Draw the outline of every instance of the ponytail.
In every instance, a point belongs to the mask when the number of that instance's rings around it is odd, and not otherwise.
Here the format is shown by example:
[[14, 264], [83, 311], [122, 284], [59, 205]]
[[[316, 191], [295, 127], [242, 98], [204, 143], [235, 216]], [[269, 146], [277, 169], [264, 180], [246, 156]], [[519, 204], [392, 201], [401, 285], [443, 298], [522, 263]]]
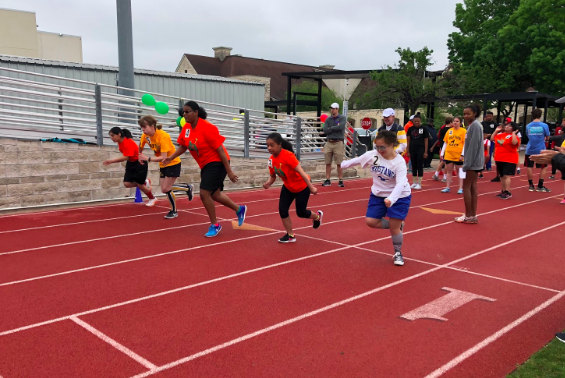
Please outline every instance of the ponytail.
[[162, 130], [163, 126], [162, 124], [157, 124], [156, 127], [157, 130]]
[[114, 127], [108, 132], [116, 135], [120, 135], [124, 138], [133, 139], [133, 137], [131, 133], [128, 129], [124, 128]]
[[287, 150], [293, 153], [294, 153], [292, 145], [289, 141], [283, 138], [282, 138], [281, 134], [275, 132], [268, 135], [266, 139], [270, 139], [274, 141], [277, 144], [281, 145], [283, 149]]
[[[189, 101], [184, 104], [184, 106], [190, 107], [193, 111], [197, 112], [199, 118], [206, 120], [207, 116], [207, 113], [204, 108], [199, 106], [195, 101]], [[184, 116], [184, 114], [180, 116]], [[180, 109], [179, 112], [180, 114]]]

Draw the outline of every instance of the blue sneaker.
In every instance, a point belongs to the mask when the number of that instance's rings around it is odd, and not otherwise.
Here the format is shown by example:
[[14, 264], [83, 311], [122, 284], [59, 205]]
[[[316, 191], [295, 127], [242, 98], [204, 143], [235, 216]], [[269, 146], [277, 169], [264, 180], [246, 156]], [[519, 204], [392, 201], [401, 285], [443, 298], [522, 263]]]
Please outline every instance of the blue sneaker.
[[450, 188], [443, 188], [445, 189], [441, 190], [442, 193], [450, 193]]
[[459, 189], [457, 193], [458, 194], [464, 194], [463, 189]]
[[222, 228], [222, 227], [219, 223], [217, 227], [214, 225], [210, 225], [208, 232], [205, 235], [205, 237], [214, 237], [218, 235]]
[[240, 206], [239, 210], [236, 213], [238, 220], [238, 225], [241, 226], [242, 226], [245, 220], [247, 208], [246, 206]]

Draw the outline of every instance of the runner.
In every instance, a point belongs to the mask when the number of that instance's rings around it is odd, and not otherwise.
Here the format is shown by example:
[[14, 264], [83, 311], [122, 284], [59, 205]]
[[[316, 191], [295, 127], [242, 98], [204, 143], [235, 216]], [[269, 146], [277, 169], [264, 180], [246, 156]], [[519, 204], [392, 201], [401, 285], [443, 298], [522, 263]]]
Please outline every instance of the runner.
[[244, 223], [247, 210], [247, 206], [238, 206], [227, 196], [222, 193], [226, 176], [234, 183], [238, 182], [238, 178], [230, 168], [230, 158], [223, 144], [226, 138], [219, 134], [218, 128], [206, 120], [207, 112], [194, 101], [188, 101], [183, 108], [183, 112], [186, 123], [177, 140], [179, 147], [173, 154], [162, 161], [163, 165], [167, 166], [176, 158], [189, 150], [191, 154], [198, 164], [201, 170], [200, 197], [209, 216], [211, 224], [205, 237], [216, 237], [222, 228], [217, 220], [214, 202], [218, 202], [234, 211], [237, 215], [239, 227]]
[[400, 266], [405, 265], [402, 254], [404, 221], [408, 213], [411, 199], [411, 192], [408, 181], [405, 161], [395, 149], [398, 142], [396, 132], [385, 131], [379, 131], [375, 139], [375, 149], [367, 152], [361, 156], [342, 163], [342, 168], [348, 168], [359, 164], [364, 168], [370, 166], [373, 179], [366, 217], [366, 222], [369, 227], [380, 229], [389, 229], [395, 253], [393, 257], [394, 264]]
[[[178, 216], [175, 196], [173, 192], [178, 191], [184, 192], [188, 197], [191, 202], [193, 198], [193, 186], [188, 184], [183, 183], [175, 184], [175, 183], [181, 172], [181, 159], [178, 157], [174, 159], [167, 165], [162, 163], [165, 158], [172, 155], [175, 151], [175, 148], [168, 133], [162, 130], [162, 126], [157, 124], [157, 120], [151, 116], [143, 116], [138, 122], [143, 133], [141, 137], [139, 148], [140, 152], [139, 161], [155, 162], [159, 162], [160, 168], [160, 178], [159, 180], [161, 192], [165, 194], [170, 202], [171, 210], [165, 216], [166, 219], [172, 219]], [[154, 152], [155, 157], [148, 157], [141, 152], [147, 143]], [[156, 199], [150, 201], [156, 202]]]
[[305, 173], [293, 152], [291, 143], [286, 140], [278, 133], [272, 133], [267, 136], [266, 140], [268, 151], [272, 154], [268, 161], [270, 176], [263, 186], [265, 189], [269, 189], [279, 175], [283, 182], [280, 194], [279, 205], [279, 213], [286, 231], [286, 234], [278, 240], [281, 243], [291, 243], [297, 241], [292, 228], [292, 223], [289, 214], [289, 209], [293, 201], [296, 201], [296, 215], [301, 218], [313, 219], [313, 229], [319, 228], [322, 222], [323, 212], [319, 210], [315, 213], [307, 209], [310, 194], [317, 194], [317, 190], [312, 184], [309, 176]]
[[552, 192], [544, 186], [544, 180], [547, 169], [547, 165], [540, 164], [536, 164], [536, 168], [541, 168], [537, 189], [533, 183], [533, 172], [534, 162], [529, 159], [531, 155], [538, 155], [541, 151], [547, 149], [545, 144], [549, 137], [550, 133], [548, 125], [542, 122], [541, 123], [542, 110], [537, 108], [532, 111], [532, 122], [526, 126], [526, 134], [528, 137], [524, 165], [527, 169], [527, 173], [529, 185], [529, 191], [546, 192], [544, 193]]
[[118, 127], [114, 127], [108, 132], [113, 142], [118, 143], [119, 151], [124, 155], [121, 157], [107, 160], [103, 162], [103, 165], [109, 165], [115, 163], [120, 163], [127, 160], [123, 183], [126, 188], [139, 188], [148, 197], [150, 201], [156, 200], [151, 191], [147, 186], [147, 180], [148, 165], [139, 162], [139, 150], [137, 145], [132, 138], [131, 132], [127, 129], [121, 129]]
[[[461, 117], [453, 117], [453, 127], [448, 130], [444, 138], [444, 142], [445, 152], [443, 156], [443, 159], [446, 165], [447, 178], [446, 183], [446, 187], [440, 191], [443, 193], [450, 193], [450, 187], [452, 179], [452, 172], [455, 166], [461, 168], [464, 160], [462, 155], [464, 148], [466, 134], [466, 130], [461, 127], [463, 121]], [[459, 189], [457, 194], [463, 194], [463, 178], [460, 171], [459, 178]]]
[[510, 122], [503, 127], [499, 125], [491, 137], [491, 142], [496, 143], [495, 153], [494, 155], [498, 174], [501, 178], [501, 182], [502, 188], [501, 193], [497, 196], [504, 200], [511, 198], [512, 196], [510, 191], [511, 177], [515, 175], [517, 166], [519, 162], [519, 153], [520, 139], [517, 135], [518, 131], [518, 127]]
[[407, 156], [410, 160], [412, 164], [413, 184], [411, 188], [418, 190], [421, 190], [421, 184], [424, 172], [424, 161], [428, 155], [428, 150], [429, 132], [421, 123], [420, 115], [416, 115], [412, 121], [414, 125], [408, 129], [407, 138]]

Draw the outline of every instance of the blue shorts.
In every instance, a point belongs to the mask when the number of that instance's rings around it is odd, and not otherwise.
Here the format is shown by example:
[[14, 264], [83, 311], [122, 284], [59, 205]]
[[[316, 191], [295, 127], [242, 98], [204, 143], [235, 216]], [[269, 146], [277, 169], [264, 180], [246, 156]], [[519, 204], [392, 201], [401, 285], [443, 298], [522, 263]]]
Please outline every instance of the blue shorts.
[[371, 193], [368, 205], [366, 216], [368, 218], [381, 219], [386, 216], [390, 218], [395, 218], [405, 220], [407, 216], [410, 205], [411, 199], [411, 195], [403, 198], [399, 198], [390, 208], [387, 208], [384, 202], [385, 197], [378, 197]]

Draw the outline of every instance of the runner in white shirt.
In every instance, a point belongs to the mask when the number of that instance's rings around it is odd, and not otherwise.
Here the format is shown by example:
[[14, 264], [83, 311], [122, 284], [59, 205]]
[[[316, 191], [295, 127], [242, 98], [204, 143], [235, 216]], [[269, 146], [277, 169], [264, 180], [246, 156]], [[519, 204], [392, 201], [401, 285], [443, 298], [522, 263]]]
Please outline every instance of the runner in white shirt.
[[393, 258], [395, 265], [404, 265], [402, 253], [403, 236], [402, 232], [405, 220], [410, 206], [411, 196], [411, 190], [408, 181], [405, 159], [394, 150], [397, 143], [397, 133], [385, 130], [379, 131], [374, 141], [375, 149], [367, 152], [361, 156], [341, 163], [341, 167], [345, 168], [360, 165], [364, 168], [370, 166], [373, 179], [366, 217], [366, 224], [372, 228], [389, 229], [392, 237], [393, 246], [395, 252]]

